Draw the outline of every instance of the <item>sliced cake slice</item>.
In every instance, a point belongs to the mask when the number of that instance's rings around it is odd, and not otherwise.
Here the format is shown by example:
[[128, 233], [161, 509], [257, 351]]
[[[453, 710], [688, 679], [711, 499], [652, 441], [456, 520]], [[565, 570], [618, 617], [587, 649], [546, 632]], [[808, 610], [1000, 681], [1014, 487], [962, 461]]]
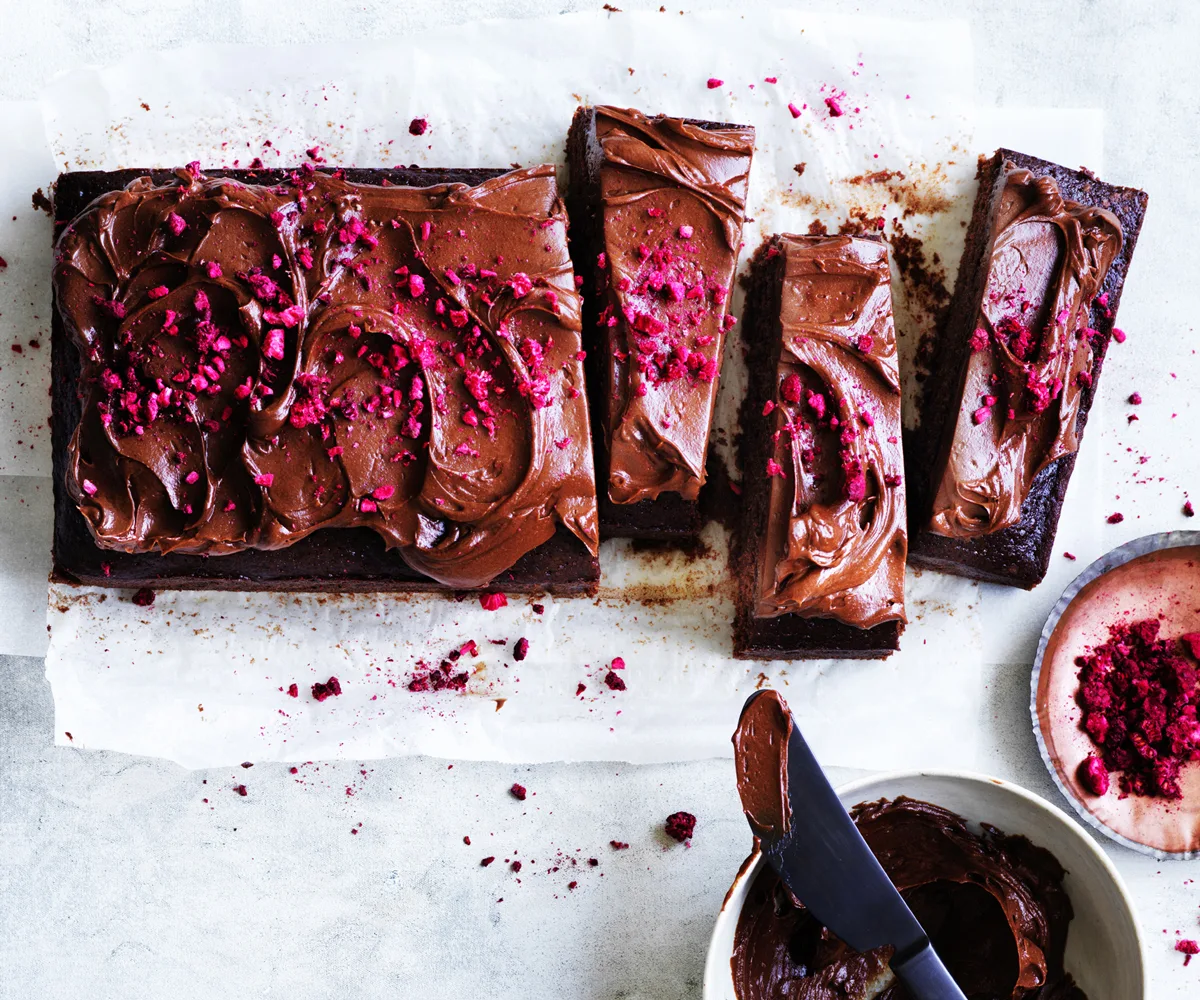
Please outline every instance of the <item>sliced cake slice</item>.
[[602, 536], [683, 539], [697, 535], [701, 526], [698, 498], [705, 481], [707, 452], [725, 335], [734, 321], [727, 311], [740, 248], [754, 135], [752, 127], [658, 116], [612, 107], [580, 107], [568, 137], [572, 253], [577, 271], [584, 279], [584, 335], [596, 445], [598, 494]]
[[1047, 571], [1061, 509], [1110, 340], [1123, 337], [1113, 324], [1148, 200], [1143, 191], [1106, 184], [1085, 171], [1073, 170], [1007, 149], [999, 149], [983, 170], [947, 321], [938, 334], [917, 428], [906, 451], [909, 465], [911, 561], [917, 565], [1030, 590]]
[[903, 588], [907, 544], [900, 407], [901, 399], [887, 245], [877, 236], [772, 236], [757, 253], [751, 267], [742, 334], [748, 347], [749, 391], [742, 412], [743, 519], [734, 559], [737, 586], [734, 655], [743, 659], [882, 658], [896, 650], [905, 621]]

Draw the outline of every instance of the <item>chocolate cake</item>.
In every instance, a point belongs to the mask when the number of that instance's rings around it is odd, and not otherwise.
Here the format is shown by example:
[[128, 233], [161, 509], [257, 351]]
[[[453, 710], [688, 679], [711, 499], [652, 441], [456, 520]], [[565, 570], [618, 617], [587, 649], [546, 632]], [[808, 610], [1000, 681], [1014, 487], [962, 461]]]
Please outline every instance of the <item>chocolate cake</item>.
[[580, 341], [580, 303], [567, 250], [565, 213], [550, 166], [513, 170], [237, 170], [202, 173], [195, 163], [180, 171], [73, 172], [58, 179], [53, 325], [54, 578], [123, 587], [356, 591], [488, 588], [565, 594], [593, 592], [598, 582], [596, 506]]
[[746, 126], [655, 116], [613, 107], [579, 107], [568, 137], [571, 248], [576, 270], [584, 279], [584, 337], [596, 454], [601, 535], [679, 541], [697, 537], [703, 523], [698, 498], [706, 479], [706, 456], [725, 334], [733, 322], [728, 305], [740, 247], [755, 130]]
[[1029, 589], [1045, 576], [1064, 498], [1115, 321], [1119, 301], [1148, 200], [1144, 191], [1105, 184], [1086, 171], [1077, 171], [1002, 148], [981, 169], [979, 190], [947, 319], [938, 334], [917, 430], [906, 444], [910, 494], [910, 561], [919, 566]]
[[896, 650], [905, 620], [903, 597], [906, 538], [899, 380], [887, 246], [879, 237], [782, 235], [769, 238], [755, 255], [750, 271], [743, 328], [750, 382], [742, 413], [742, 525], [732, 558], [738, 587], [734, 628], [734, 656], [745, 659], [879, 658]]

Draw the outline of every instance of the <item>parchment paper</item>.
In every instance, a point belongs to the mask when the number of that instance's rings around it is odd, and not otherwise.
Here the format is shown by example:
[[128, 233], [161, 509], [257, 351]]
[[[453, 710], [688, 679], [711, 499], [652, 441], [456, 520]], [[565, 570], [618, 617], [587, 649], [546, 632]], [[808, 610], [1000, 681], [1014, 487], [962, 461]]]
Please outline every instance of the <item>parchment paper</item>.
[[[946, 765], [946, 747], [956, 748], [958, 766], [972, 767], [982, 706], [979, 586], [956, 578], [910, 572], [907, 584], [909, 623], [901, 652], [887, 661], [745, 664], [730, 658], [731, 594], [723, 530], [710, 524], [703, 556], [639, 552], [618, 541], [602, 547], [602, 591], [596, 600], [515, 599], [499, 612], [484, 612], [475, 598], [160, 593], [150, 609], [134, 606], [127, 592], [54, 586], [50, 591], [47, 673], [55, 694], [58, 742], [169, 757], [193, 768], [267, 759], [297, 760], [427, 753], [464, 758], [671, 760], [725, 754], [742, 699], [763, 682], [780, 686], [823, 762], [858, 767]], [[853, 210], [900, 222], [952, 276], [973, 191], [976, 153], [995, 147], [976, 143], [970, 40], [964, 25], [775, 13], [746, 18], [731, 13], [574, 15], [533, 21], [473, 24], [416, 36], [405, 42], [305, 49], [198, 48], [71, 74], [50, 89], [43, 103], [48, 143], [62, 169], [172, 166], [198, 158], [204, 165], [296, 164], [314, 144], [329, 163], [455, 165], [561, 162], [570, 114], [583, 100], [756, 125], [758, 130], [745, 241], [748, 255], [765, 232], [805, 230], [817, 218], [834, 230]], [[726, 352], [713, 446], [728, 458], [744, 375], [736, 330]], [[472, 639], [478, 645], [454, 664], [471, 675], [466, 693], [408, 691], [421, 660], [434, 666]], [[931, 318], [919, 292], [896, 276], [895, 287], [903, 360], [908, 363]], [[1049, 133], [1081, 162], [1097, 152], [1084, 127], [1051, 114], [1024, 126], [1030, 142]], [[310, 686], [334, 675], [343, 694], [316, 702]], [[612, 692], [602, 680], [617, 655], [626, 689]], [[431, 131], [418, 139], [407, 132], [412, 117], [427, 117]], [[526, 660], [511, 655], [519, 636], [530, 641]], [[833, 118], [824, 98], [833, 96], [846, 113]], [[902, 181], [864, 176], [900, 170]]]

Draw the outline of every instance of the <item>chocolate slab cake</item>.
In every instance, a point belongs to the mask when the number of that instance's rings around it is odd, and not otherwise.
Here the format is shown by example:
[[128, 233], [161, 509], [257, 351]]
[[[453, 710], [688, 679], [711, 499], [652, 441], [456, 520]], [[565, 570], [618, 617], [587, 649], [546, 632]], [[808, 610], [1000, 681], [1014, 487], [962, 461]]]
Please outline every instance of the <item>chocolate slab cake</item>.
[[911, 562], [923, 567], [1029, 589], [1041, 581], [1047, 570], [1061, 509], [1109, 343], [1114, 334], [1116, 312], [1148, 200], [1144, 191], [1105, 184], [1092, 175], [1001, 148], [981, 171], [980, 185], [947, 320], [938, 337], [917, 430], [906, 448], [909, 469]]
[[512, 170], [215, 171], [206, 176], [194, 164], [182, 170], [65, 174], [57, 183], [53, 329], [54, 575], [59, 580], [125, 587], [356, 591], [495, 588], [568, 594], [592, 592], [598, 581], [595, 487], [581, 356], [580, 302], [566, 245], [566, 218], [551, 166]]
[[899, 379], [887, 246], [878, 236], [773, 236], [759, 249], [751, 265], [743, 327], [751, 383], [742, 411], [743, 518], [732, 561], [738, 586], [734, 627], [734, 656], [743, 659], [881, 658], [896, 650], [905, 621], [903, 597], [906, 537]]
[[697, 498], [705, 481], [705, 462], [725, 335], [733, 321], [727, 309], [739, 253], [754, 135], [752, 127], [657, 116], [611, 107], [579, 107], [568, 138], [572, 256], [584, 283], [584, 341], [595, 438], [601, 535], [666, 540], [694, 539], [703, 525]]

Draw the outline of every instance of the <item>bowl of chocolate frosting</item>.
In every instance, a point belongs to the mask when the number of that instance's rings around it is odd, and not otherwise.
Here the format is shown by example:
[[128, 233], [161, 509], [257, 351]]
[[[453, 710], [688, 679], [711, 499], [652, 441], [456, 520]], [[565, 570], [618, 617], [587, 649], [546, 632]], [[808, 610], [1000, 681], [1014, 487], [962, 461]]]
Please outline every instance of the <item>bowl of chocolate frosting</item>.
[[[985, 776], [955, 772], [896, 772], [860, 779], [837, 790], [870, 847], [912, 909], [968, 999], [981, 1000], [1144, 1000], [1147, 990], [1142, 941], [1131, 900], [1118, 872], [1093, 839], [1065, 813], [1017, 785]], [[756, 851], [745, 861], [726, 897], [711, 939], [704, 979], [704, 1000], [907, 1000], [909, 995], [888, 970], [889, 948], [859, 954], [836, 938], [791, 895]]]

